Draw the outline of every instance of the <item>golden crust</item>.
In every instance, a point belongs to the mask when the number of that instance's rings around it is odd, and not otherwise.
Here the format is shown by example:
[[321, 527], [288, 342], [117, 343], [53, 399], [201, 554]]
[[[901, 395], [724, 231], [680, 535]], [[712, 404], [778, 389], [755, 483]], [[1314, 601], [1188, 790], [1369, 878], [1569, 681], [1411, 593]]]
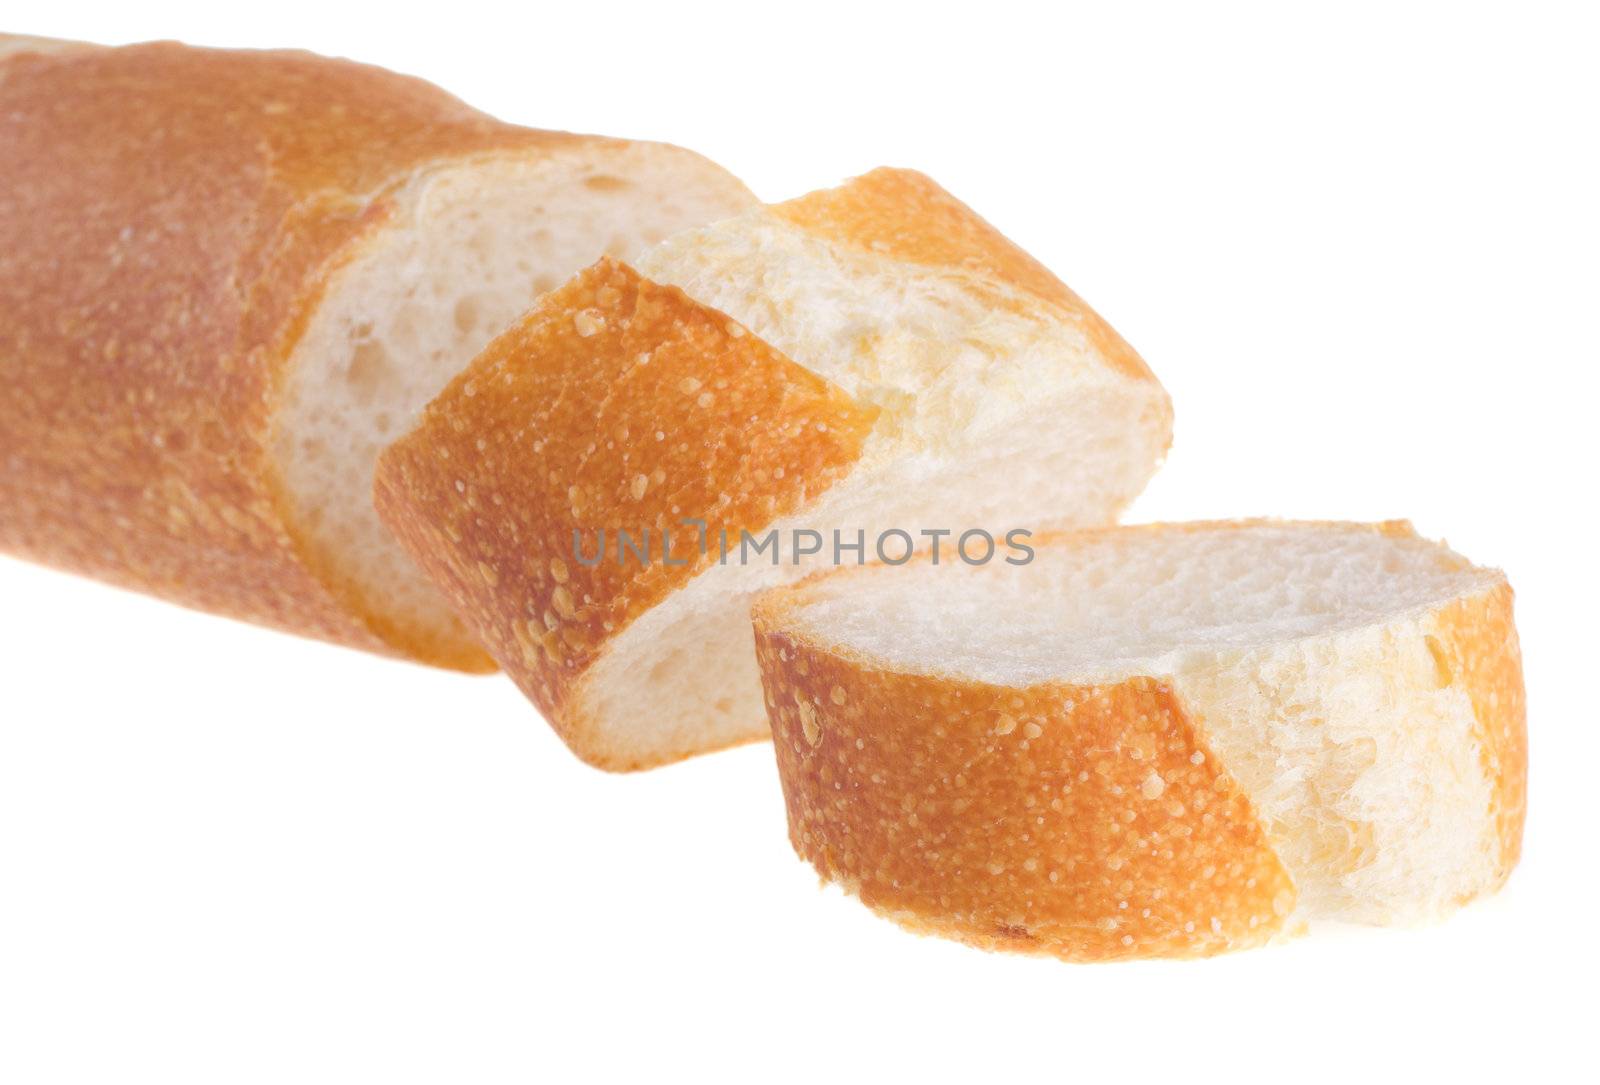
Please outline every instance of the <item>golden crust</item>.
[[987, 948], [1042, 953], [1077, 961], [1205, 955], [1260, 944], [1280, 930], [1295, 904], [1295, 890], [1247, 798], [1211, 752], [1167, 684], [1146, 677], [1106, 686], [1050, 684], [1018, 688], [882, 669], [850, 652], [814, 643], [783, 621], [792, 594], [772, 592], [755, 607], [756, 640], [794, 848], [826, 879], [841, 883], [872, 908], [909, 927]]
[[[607, 644], [635, 619], [717, 560], [720, 532], [756, 531], [799, 508], [834, 483], [856, 460], [876, 412], [776, 351], [728, 317], [607, 258], [541, 298], [521, 322], [494, 342], [428, 407], [416, 428], [385, 451], [379, 463], [375, 494], [380, 517], [452, 600], [493, 655], [580, 756], [606, 768], [637, 768], [656, 763], [610, 747], [583, 716], [574, 694]], [[615, 560], [620, 530], [637, 544], [648, 530], [652, 560]], [[711, 544], [701, 553], [699, 529], [683, 522], [704, 520]], [[661, 560], [663, 528], [670, 535], [673, 565]], [[598, 552], [604, 531], [605, 559], [587, 564]]]
[[772, 207], [773, 213], [812, 234], [837, 244], [889, 258], [963, 275], [995, 304], [1017, 308], [1015, 291], [1046, 304], [1058, 318], [1080, 327], [1096, 351], [1116, 370], [1131, 378], [1157, 383], [1145, 362], [1117, 332], [1042, 264], [925, 175], [906, 169], [879, 168], [835, 188], [818, 191]]
[[7, 50], [0, 87], [0, 220], [7, 240], [0, 254], [0, 366], [8, 391], [0, 400], [0, 550], [160, 595], [177, 602], [352, 646], [470, 670], [491, 669], [489, 659], [464, 636], [437, 643], [389, 626], [325, 568], [295, 529], [273, 467], [270, 436], [288, 357], [331, 276], [392, 213], [397, 189], [423, 167], [468, 157], [549, 153], [616, 142], [520, 128], [496, 121], [423, 81], [362, 65], [295, 52], [220, 51], [157, 43], [116, 49]]

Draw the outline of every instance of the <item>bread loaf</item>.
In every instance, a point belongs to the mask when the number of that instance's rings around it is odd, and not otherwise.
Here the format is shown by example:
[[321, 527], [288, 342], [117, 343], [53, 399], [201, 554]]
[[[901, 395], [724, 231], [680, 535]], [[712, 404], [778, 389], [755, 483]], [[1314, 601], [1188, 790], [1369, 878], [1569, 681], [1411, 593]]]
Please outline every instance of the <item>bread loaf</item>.
[[1252, 522], [1135, 527], [1043, 539], [1028, 564], [913, 563], [831, 573], [765, 594], [755, 606], [756, 640], [794, 848], [825, 877], [901, 924], [985, 947], [1047, 953], [1074, 960], [1202, 955], [1254, 945], [1320, 920], [1408, 924], [1431, 920], [1501, 885], [1518, 858], [1525, 806], [1526, 742], [1520, 657], [1507, 580], [1415, 535], [1409, 526]]
[[419, 79], [304, 53], [207, 50], [166, 43], [110, 49], [11, 37], [0, 41], [0, 474], [0, 550], [190, 605], [353, 646], [473, 670], [492, 662], [375, 519], [369, 494], [378, 450], [408, 425], [418, 408], [536, 296], [604, 253], [627, 255], [676, 231], [740, 211], [754, 202], [738, 181], [702, 158], [674, 147], [520, 128], [494, 120]]
[[[376, 502], [385, 521], [457, 605], [473, 631], [582, 758], [609, 769], [643, 768], [768, 735], [747, 612], [754, 592], [830, 560], [836, 531], [848, 547], [841, 560], [869, 559], [887, 533], [927, 546], [924, 530], [1012, 530], [1108, 522], [1145, 485], [1171, 439], [1166, 394], [1129, 346], [1060, 281], [923, 175], [882, 169], [839, 187], [684, 232], [643, 254], [636, 267], [604, 261], [549, 295], [451, 384], [380, 460]], [[650, 557], [621, 548], [648, 535]], [[772, 549], [742, 548], [743, 532]]]

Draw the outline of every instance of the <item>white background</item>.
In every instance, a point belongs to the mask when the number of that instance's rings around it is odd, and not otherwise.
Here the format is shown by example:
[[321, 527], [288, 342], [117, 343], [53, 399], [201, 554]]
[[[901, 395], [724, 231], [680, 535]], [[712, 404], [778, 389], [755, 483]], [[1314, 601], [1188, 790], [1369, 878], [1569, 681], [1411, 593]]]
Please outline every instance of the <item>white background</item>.
[[1582, 7], [1227, 7], [790, 4], [435, 4], [35, 3], [7, 7], [8, 30], [118, 43], [158, 37], [232, 46], [304, 46], [424, 75], [511, 121], [680, 142], [711, 155], [776, 200], [885, 164], [921, 167], [1052, 267], [1135, 343], [1173, 394], [1178, 430], [1170, 458], [1132, 519], [1228, 516], [1411, 517], [1422, 530], [1511, 575], [1526, 660], [1533, 765], [1525, 861], [1502, 894], [1424, 932], [1348, 931], [1210, 962], [1085, 966], [993, 955], [904, 934], [817, 881], [789, 851], [771, 749], [754, 746], [645, 775], [610, 777], [578, 764], [505, 680], [464, 678], [274, 635], [0, 558], [0, 1081], [27, 1082], [450, 1081], [705, 1079], [1200, 1079], [1468, 1079], [1592, 1065], [1596, 824], [1594, 413], [1600, 285], [1599, 34]]

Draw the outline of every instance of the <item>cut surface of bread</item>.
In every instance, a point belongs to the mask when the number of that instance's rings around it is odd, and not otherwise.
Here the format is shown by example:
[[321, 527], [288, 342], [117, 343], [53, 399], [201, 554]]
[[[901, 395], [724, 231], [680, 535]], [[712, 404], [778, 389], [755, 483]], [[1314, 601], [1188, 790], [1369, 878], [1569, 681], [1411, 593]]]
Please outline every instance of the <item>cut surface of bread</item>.
[[[435, 576], [484, 643], [582, 757], [606, 768], [642, 768], [768, 735], [747, 620], [753, 593], [831, 560], [832, 537], [865, 538], [868, 559], [881, 534], [899, 529], [927, 546], [923, 531], [1032, 529], [1108, 522], [1145, 485], [1171, 439], [1166, 394], [1126, 343], [1052, 275], [923, 175], [881, 169], [836, 188], [680, 233], [640, 256], [637, 271], [614, 264], [592, 270], [546, 298], [429, 407], [420, 425], [386, 452], [379, 471], [378, 509], [415, 559]], [[669, 569], [616, 565], [618, 533], [677, 532], [680, 546], [700, 531], [703, 522], [711, 559]], [[553, 560], [576, 572], [574, 529], [591, 552], [604, 531], [608, 582], [579, 593], [547, 572]], [[530, 391], [561, 373], [579, 377], [600, 409], [552, 416]], [[755, 373], [779, 374], [780, 387], [810, 389], [804, 398], [768, 397], [757, 410], [723, 410], [756, 394]], [[585, 627], [582, 652], [524, 651], [516, 629], [551, 617], [530, 636], [564, 643]], [[646, 384], [637, 376], [661, 357], [654, 335], [673, 358], [675, 385]], [[776, 533], [781, 557], [739, 551], [740, 532]], [[795, 531], [816, 531], [830, 549], [796, 560]], [[690, 328], [706, 360], [674, 350]], [[572, 593], [571, 615], [552, 605], [561, 590]], [[735, 552], [724, 562], [717, 542], [726, 531]]]
[[0, 328], [0, 549], [202, 608], [361, 648], [467, 669], [490, 669], [492, 661], [378, 525], [370, 503], [376, 453], [444, 383], [539, 294], [604, 253], [631, 254], [674, 232], [744, 210], [755, 201], [737, 180], [699, 156], [674, 147], [526, 129], [496, 121], [419, 79], [306, 53], [211, 50], [161, 43], [115, 48], [0, 38], [0, 307], [9, 317]]
[[1027, 564], [912, 563], [839, 571], [765, 594], [755, 608], [758, 650], [795, 849], [822, 873], [904, 924], [982, 945], [1085, 959], [1204, 954], [1252, 945], [1319, 920], [1409, 924], [1431, 920], [1500, 885], [1517, 860], [1525, 804], [1526, 744], [1520, 657], [1506, 578], [1416, 536], [1409, 525], [1259, 522], [1126, 527], [1040, 538]]

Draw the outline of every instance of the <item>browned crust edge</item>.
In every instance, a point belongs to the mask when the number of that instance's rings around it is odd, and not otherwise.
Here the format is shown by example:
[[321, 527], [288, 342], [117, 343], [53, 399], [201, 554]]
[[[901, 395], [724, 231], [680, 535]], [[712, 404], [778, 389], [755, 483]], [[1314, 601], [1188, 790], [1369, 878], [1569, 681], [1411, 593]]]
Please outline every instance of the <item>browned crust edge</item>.
[[984, 948], [1045, 954], [1072, 961], [1204, 956], [1263, 943], [1280, 931], [1296, 900], [1292, 882], [1270, 845], [1251, 804], [1198, 733], [1169, 685], [1150, 677], [1104, 686], [1049, 684], [1018, 688], [882, 669], [850, 653], [812, 642], [784, 623], [787, 596], [773, 591], [755, 609], [756, 643], [794, 848], [827, 880], [839, 883], [876, 911], [917, 932], [938, 934]]

